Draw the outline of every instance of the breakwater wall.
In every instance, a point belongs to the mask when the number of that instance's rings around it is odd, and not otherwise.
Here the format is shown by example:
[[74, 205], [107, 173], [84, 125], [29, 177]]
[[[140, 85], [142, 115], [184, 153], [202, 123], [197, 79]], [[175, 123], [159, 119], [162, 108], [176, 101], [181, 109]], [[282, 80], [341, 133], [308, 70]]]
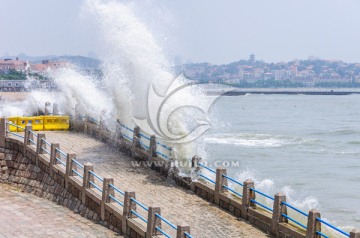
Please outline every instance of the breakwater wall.
[[235, 88], [229, 88], [228, 90], [216, 89], [211, 90], [207, 91], [207, 95], [217, 95], [232, 96], [236, 96], [250, 94], [276, 94], [299, 95], [341, 95], [360, 94], [360, 88], [239, 88], [233, 89]]
[[[141, 203], [140, 199], [136, 197], [136, 191], [123, 191], [115, 185], [114, 179], [109, 177], [103, 177], [95, 173], [94, 166], [89, 163], [81, 164], [76, 159], [76, 155], [66, 153], [61, 150], [59, 143], [51, 143], [46, 140], [46, 134], [37, 134], [33, 131], [31, 126], [25, 126], [23, 134], [11, 132], [8, 126], [15, 126], [3, 118], [0, 122], [0, 150], [1, 182], [8, 183], [21, 189], [25, 192], [31, 192], [39, 196], [47, 198], [71, 209], [90, 219], [97, 221], [114, 230], [127, 236], [136, 238], [166, 236], [162, 228], [165, 224], [175, 230], [177, 238], [191, 237], [190, 226], [174, 225], [162, 215], [160, 207], [149, 207]], [[140, 153], [137, 148], [132, 148], [131, 152], [141, 157], [144, 153]], [[94, 136], [100, 136], [90, 127], [86, 129], [92, 132]], [[146, 217], [139, 214], [139, 208], [147, 213]], [[101, 135], [107, 135], [106, 131], [101, 130]], [[124, 144], [124, 148], [129, 148]]]

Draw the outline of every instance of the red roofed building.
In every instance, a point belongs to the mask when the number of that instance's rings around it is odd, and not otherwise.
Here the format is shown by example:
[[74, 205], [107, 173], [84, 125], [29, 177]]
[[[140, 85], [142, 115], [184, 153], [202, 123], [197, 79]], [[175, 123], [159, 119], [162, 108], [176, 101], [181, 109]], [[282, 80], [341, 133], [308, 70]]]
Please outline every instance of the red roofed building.
[[19, 72], [23, 72], [27, 71], [33, 73], [38, 73], [44, 75], [44, 76], [49, 73], [68, 66], [68, 63], [64, 61], [59, 61], [51, 62], [48, 60], [43, 60], [42, 63], [36, 64], [30, 64], [27, 62], [16, 58], [15, 60], [11, 59], [0, 59], [0, 73], [7, 74], [11, 70], [15, 70]]
[[17, 60], [9, 59], [3, 59], [5, 60], [0, 60], [0, 72], [2, 73], [6, 73], [10, 71], [8, 70], [12, 70], [21, 71], [21, 72], [26, 70], [27, 62], [25, 61], [20, 60], [16, 59]]
[[41, 64], [30, 64], [31, 72], [36, 73], [38, 73], [44, 75], [48, 73], [53, 72], [57, 70], [62, 68], [66, 68], [68, 65], [68, 63], [63, 61], [59, 61], [51, 62], [48, 60], [43, 60]]

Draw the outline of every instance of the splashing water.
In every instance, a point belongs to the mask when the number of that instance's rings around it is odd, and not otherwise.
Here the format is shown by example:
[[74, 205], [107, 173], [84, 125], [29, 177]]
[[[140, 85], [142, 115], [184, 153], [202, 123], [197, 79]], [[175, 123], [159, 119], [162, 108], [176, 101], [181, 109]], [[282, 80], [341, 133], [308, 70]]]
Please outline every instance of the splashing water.
[[[149, 29], [135, 14], [136, 4], [112, 2], [105, 3], [95, 0], [90, 0], [85, 3], [83, 10], [83, 15], [98, 20], [94, 23], [99, 27], [99, 32], [103, 41], [103, 56], [104, 88], [105, 94], [109, 99], [109, 103], [113, 105], [113, 108], [109, 109], [111, 117], [119, 118], [124, 123], [134, 127], [133, 117], [145, 118], [149, 118], [149, 112], [156, 106], [149, 104], [148, 97], [149, 88], [153, 87], [157, 94], [164, 95], [175, 79], [175, 75], [169, 70], [171, 66], [165, 56], [162, 48], [158, 43], [155, 37]], [[163, 127], [170, 127], [179, 134], [188, 134], [186, 122], [180, 114], [176, 118], [170, 117], [163, 119]], [[187, 159], [195, 153], [193, 145], [188, 144], [178, 144], [173, 146], [176, 156], [180, 159]], [[201, 101], [192, 94], [188, 93], [181, 97], [197, 101]], [[179, 107], [180, 100], [175, 102], [173, 100], [168, 110], [172, 110]]]
[[[94, 38], [100, 38], [100, 52], [102, 63], [103, 80], [99, 80], [84, 74], [78, 69], [72, 67], [58, 71], [54, 76], [56, 84], [60, 92], [31, 92], [27, 101], [29, 110], [20, 112], [15, 110], [17, 105], [7, 110], [14, 115], [23, 115], [44, 106], [45, 102], [57, 103], [63, 112], [74, 116], [74, 108], [82, 115], [91, 117], [98, 121], [101, 116], [105, 121], [105, 125], [110, 126], [118, 119], [124, 124], [133, 128], [135, 124], [133, 118], [149, 118], [149, 112], [158, 110], [148, 99], [149, 88], [153, 88], [157, 95], [164, 96], [169, 88], [185, 84], [186, 79], [175, 80], [175, 76], [171, 70], [172, 66], [165, 57], [164, 50], [148, 27], [136, 14], [136, 3], [129, 3], [110, 1], [86, 0], [83, 5], [81, 14], [87, 22], [94, 25]], [[194, 93], [194, 90], [183, 90], [164, 103], [160, 115], [160, 128], [169, 133], [175, 134], [179, 137], [187, 135], [198, 126], [197, 122], [202, 120], [191, 120], [188, 115], [198, 114], [204, 117], [206, 113], [191, 113], [192, 109], [182, 111], [177, 109], [182, 108], [183, 101], [201, 104], [206, 103], [206, 99], [200, 97], [201, 92]], [[171, 144], [175, 153], [174, 156], [181, 160], [189, 160], [196, 152], [196, 146], [192, 143]]]

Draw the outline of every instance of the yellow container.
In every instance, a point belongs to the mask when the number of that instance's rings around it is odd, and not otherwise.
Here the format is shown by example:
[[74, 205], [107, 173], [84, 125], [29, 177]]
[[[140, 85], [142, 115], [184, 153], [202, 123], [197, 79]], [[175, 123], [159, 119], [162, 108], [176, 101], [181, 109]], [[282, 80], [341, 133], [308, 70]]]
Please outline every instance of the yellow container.
[[[17, 125], [17, 117], [9, 117], [8, 119], [7, 117], [8, 122], [13, 123], [11, 124]], [[17, 132], [18, 130], [18, 128], [14, 126], [10, 125], [9, 126], [9, 130], [12, 132]]]
[[[40, 131], [44, 130], [44, 121], [43, 116], [38, 116], [34, 117], [18, 117], [17, 120], [17, 125], [21, 127], [26, 127], [24, 126], [31, 125], [33, 130], [34, 131]], [[25, 131], [22, 129], [18, 128], [18, 132], [20, 132]]]
[[44, 130], [69, 130], [69, 116], [44, 116]]

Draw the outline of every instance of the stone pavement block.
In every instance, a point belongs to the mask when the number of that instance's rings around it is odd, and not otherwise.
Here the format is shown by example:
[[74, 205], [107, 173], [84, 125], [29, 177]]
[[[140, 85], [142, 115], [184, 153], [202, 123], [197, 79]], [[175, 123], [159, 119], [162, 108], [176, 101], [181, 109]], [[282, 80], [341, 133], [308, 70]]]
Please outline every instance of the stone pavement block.
[[60, 206], [50, 201], [31, 194], [18, 192], [8, 185], [0, 184], [0, 238], [4, 237], [8, 238], [13, 237], [17, 238], [22, 237], [26, 238], [31, 237], [47, 238], [50, 237], [74, 237], [85, 238], [90, 237], [94, 238], [97, 237], [101, 238], [110, 237], [123, 237], [98, 224], [93, 223], [77, 214], [62, 206]]

